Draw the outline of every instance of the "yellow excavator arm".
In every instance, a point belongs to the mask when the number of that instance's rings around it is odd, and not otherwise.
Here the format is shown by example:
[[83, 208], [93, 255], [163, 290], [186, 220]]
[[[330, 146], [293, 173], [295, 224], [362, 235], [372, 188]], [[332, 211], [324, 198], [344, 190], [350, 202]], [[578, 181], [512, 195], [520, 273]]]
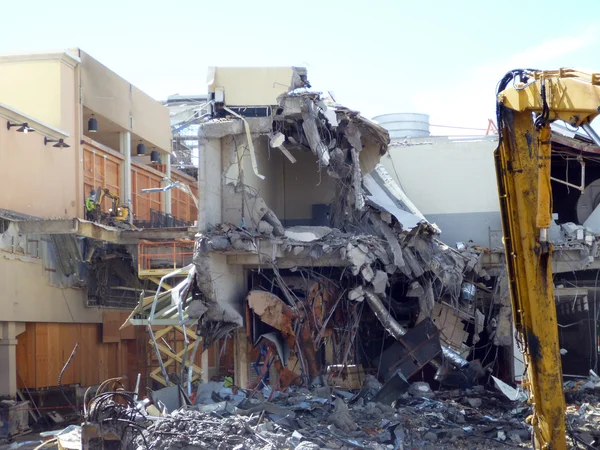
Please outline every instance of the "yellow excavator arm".
[[565, 407], [551, 260], [553, 249], [547, 238], [552, 218], [552, 196], [550, 180], [551, 150], [550, 122], [560, 119], [575, 127], [582, 127], [596, 144], [600, 146], [600, 138], [589, 124], [600, 112], [600, 74], [588, 74], [571, 69], [562, 69], [554, 71], [517, 70], [507, 73], [500, 83], [497, 95], [497, 107], [499, 142], [495, 155], [508, 275], [517, 337], [523, 351], [526, 368], [524, 387], [528, 390], [533, 408], [531, 420], [534, 430], [535, 449], [566, 450]]

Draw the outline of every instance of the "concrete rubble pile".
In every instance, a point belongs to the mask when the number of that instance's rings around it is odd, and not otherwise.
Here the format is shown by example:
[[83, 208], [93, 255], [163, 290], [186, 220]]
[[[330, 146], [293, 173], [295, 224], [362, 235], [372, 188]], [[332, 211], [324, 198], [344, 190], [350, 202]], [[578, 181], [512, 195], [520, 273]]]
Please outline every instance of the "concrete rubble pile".
[[[318, 379], [308, 388], [302, 387], [276, 391], [242, 389], [219, 382], [203, 383], [192, 401], [177, 385], [154, 393], [151, 397], [138, 402], [136, 393], [117, 388], [118, 380], [107, 380], [85, 405], [83, 424], [39, 434], [44, 440], [16, 442], [0, 449], [55, 448], [86, 449], [100, 448], [143, 449], [189, 449], [208, 448], [217, 450], [286, 449], [292, 450], [325, 449], [358, 449], [393, 450], [414, 448], [445, 449], [484, 449], [531, 448], [531, 426], [528, 419], [532, 411], [525, 394], [495, 378], [490, 386], [475, 386], [469, 389], [433, 390], [427, 382], [414, 381], [392, 405], [374, 401], [382, 386], [373, 376], [366, 376], [359, 389], [339, 389]], [[570, 445], [597, 448], [600, 441], [598, 426], [600, 414], [600, 378], [592, 371], [588, 380], [565, 382], [568, 440]]]
[[[471, 389], [433, 391], [427, 382], [414, 382], [400, 398], [390, 405], [372, 401], [382, 386], [373, 376], [367, 376], [358, 390], [346, 390], [316, 383], [310, 388], [297, 388], [271, 393], [269, 400], [260, 392], [227, 387], [217, 381], [205, 384], [193, 403], [182, 391], [170, 389], [167, 395], [156, 393], [153, 400], [135, 401], [134, 393], [104, 390], [88, 402], [83, 426], [69, 426], [63, 431], [44, 433], [54, 437], [55, 444], [70, 442], [69, 448], [178, 449], [209, 448], [219, 450], [237, 449], [343, 449], [362, 448], [366, 449], [449, 448], [480, 449], [531, 448], [531, 429], [526, 418], [532, 413], [524, 394], [496, 379], [496, 387], [475, 386]], [[600, 435], [598, 430], [600, 379], [596, 375], [587, 382], [566, 382], [569, 440], [593, 446]], [[175, 407], [178, 395], [184, 406]], [[52, 442], [46, 442], [46, 448], [51, 448]]]

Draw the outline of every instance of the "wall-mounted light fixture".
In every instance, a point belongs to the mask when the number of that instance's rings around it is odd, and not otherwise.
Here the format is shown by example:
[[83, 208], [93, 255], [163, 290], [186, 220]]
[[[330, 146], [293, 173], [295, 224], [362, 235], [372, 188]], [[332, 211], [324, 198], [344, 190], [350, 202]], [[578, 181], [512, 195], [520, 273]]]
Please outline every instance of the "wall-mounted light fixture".
[[151, 153], [151, 162], [156, 163], [160, 163], [160, 154], [158, 151], [154, 150]]
[[46, 136], [44, 139], [44, 145], [46, 145], [49, 143], [55, 143], [52, 147], [59, 148], [69, 148], [70, 146], [63, 141], [65, 140], [61, 138], [59, 139], [48, 139]]
[[9, 130], [13, 127], [20, 127], [15, 131], [26, 133], [30, 132], [34, 132], [35, 130], [29, 126], [27, 122], [16, 124], [18, 123], [12, 123], [9, 121], [7, 121], [7, 129]]
[[138, 156], [142, 156], [146, 154], [146, 148], [145, 143], [144, 145], [141, 139], [140, 142], [137, 146], [137, 154]]
[[90, 132], [94, 133], [98, 131], [98, 122], [96, 118], [95, 119], [94, 115], [93, 113], [88, 121], [88, 132]]

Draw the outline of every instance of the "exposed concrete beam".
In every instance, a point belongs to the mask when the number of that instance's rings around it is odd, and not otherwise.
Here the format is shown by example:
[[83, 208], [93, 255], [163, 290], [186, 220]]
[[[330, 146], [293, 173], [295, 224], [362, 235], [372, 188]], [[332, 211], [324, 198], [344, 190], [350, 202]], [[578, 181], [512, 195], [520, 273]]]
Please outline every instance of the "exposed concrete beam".
[[194, 240], [197, 233], [195, 229], [185, 228], [172, 229], [164, 228], [162, 229], [125, 230], [122, 229], [119, 243], [124, 244], [137, 244], [141, 240], [163, 241], [184, 239], [189, 240]]
[[[348, 261], [340, 258], [324, 256], [319, 258], [301, 257], [288, 257], [282, 256], [276, 258], [278, 268], [290, 268], [298, 266], [327, 267], [345, 267], [352, 264]], [[271, 255], [265, 254], [260, 255], [256, 254], [238, 254], [227, 256], [227, 263], [231, 265], [242, 265], [248, 267], [254, 267], [263, 266], [271, 260]]]
[[24, 235], [31, 234], [51, 235], [54, 234], [72, 234], [92, 239], [114, 243], [119, 243], [121, 230], [107, 227], [91, 222], [79, 219], [64, 219], [52, 220], [48, 220], [20, 221], [17, 226], [19, 233]]
[[17, 222], [17, 227], [19, 234], [27, 235], [28, 234], [71, 234], [76, 233], [78, 228], [77, 219], [60, 219], [56, 220], [44, 220], [22, 221]]
[[17, 222], [18, 232], [23, 235], [34, 234], [48, 235], [57, 234], [71, 234], [96, 240], [119, 244], [137, 244], [141, 240], [162, 240], [193, 239], [196, 233], [195, 229], [182, 228], [172, 229], [122, 230], [79, 219], [60, 219], [56, 220], [44, 220], [22, 221]]

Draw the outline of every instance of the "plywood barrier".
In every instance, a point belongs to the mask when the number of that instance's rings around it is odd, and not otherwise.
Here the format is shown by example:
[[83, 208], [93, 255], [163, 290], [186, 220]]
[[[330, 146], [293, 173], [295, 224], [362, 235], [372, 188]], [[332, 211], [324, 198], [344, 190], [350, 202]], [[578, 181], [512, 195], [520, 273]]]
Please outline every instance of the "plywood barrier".
[[[79, 384], [83, 386], [95, 385], [110, 377], [125, 376], [127, 372], [127, 347], [131, 341], [123, 340], [107, 343], [103, 342], [102, 324], [33, 323], [27, 323], [25, 332], [18, 336], [17, 357], [18, 384], [19, 388], [39, 389], [58, 385], [58, 378], [76, 343], [80, 343], [78, 350], [62, 378], [62, 385]], [[125, 380], [127, 385], [130, 380]]]
[[162, 197], [161, 193], [142, 194], [140, 190], [150, 188], [160, 188], [162, 184], [161, 182], [165, 175], [151, 168], [136, 163], [132, 163], [132, 195], [133, 209], [135, 216], [135, 220], [150, 221], [150, 209], [162, 211]]
[[[101, 144], [86, 138], [83, 145], [83, 166], [84, 174], [83, 178], [84, 186], [84, 196], [87, 197], [92, 189], [96, 190], [100, 187], [108, 189], [115, 195], [120, 196], [121, 192], [121, 165], [124, 159], [121, 154]], [[111, 200], [106, 198], [102, 207], [106, 212], [111, 206]], [[81, 201], [85, 201], [85, 198]]]
[[[178, 218], [192, 223], [196, 221], [198, 216], [198, 212], [194, 202], [189, 195], [179, 189], [175, 189], [171, 191], [172, 193], [172, 215]], [[195, 197], [198, 198], [198, 193], [197, 182], [191, 177], [184, 174], [173, 171], [172, 175], [172, 179], [187, 184]]]
[[[83, 386], [96, 385], [110, 377], [123, 377], [126, 388], [133, 390], [138, 373], [142, 374], [142, 392], [145, 392], [145, 386], [153, 384], [150, 374], [158, 365], [153, 349], [148, 344], [149, 336], [145, 327], [127, 326], [122, 331], [118, 329], [128, 316], [128, 312], [105, 311], [103, 324], [43, 323], [27, 323], [25, 332], [18, 336], [17, 353], [18, 388], [40, 389], [57, 386], [59, 374], [70, 355], [76, 343], [80, 343], [78, 350], [63, 376], [62, 382], [65, 386], [76, 384]], [[233, 340], [229, 339], [225, 346], [223, 354], [219, 354], [225, 340], [221, 340], [209, 349], [208, 356], [211, 375], [219, 374], [227, 376], [233, 368]], [[181, 333], [171, 333], [163, 337], [175, 353], [181, 352], [185, 346]], [[196, 366], [202, 367], [201, 352], [197, 353], [195, 361]], [[181, 365], [175, 364], [176, 369], [178, 373]], [[157, 332], [165, 327], [155, 327]]]

